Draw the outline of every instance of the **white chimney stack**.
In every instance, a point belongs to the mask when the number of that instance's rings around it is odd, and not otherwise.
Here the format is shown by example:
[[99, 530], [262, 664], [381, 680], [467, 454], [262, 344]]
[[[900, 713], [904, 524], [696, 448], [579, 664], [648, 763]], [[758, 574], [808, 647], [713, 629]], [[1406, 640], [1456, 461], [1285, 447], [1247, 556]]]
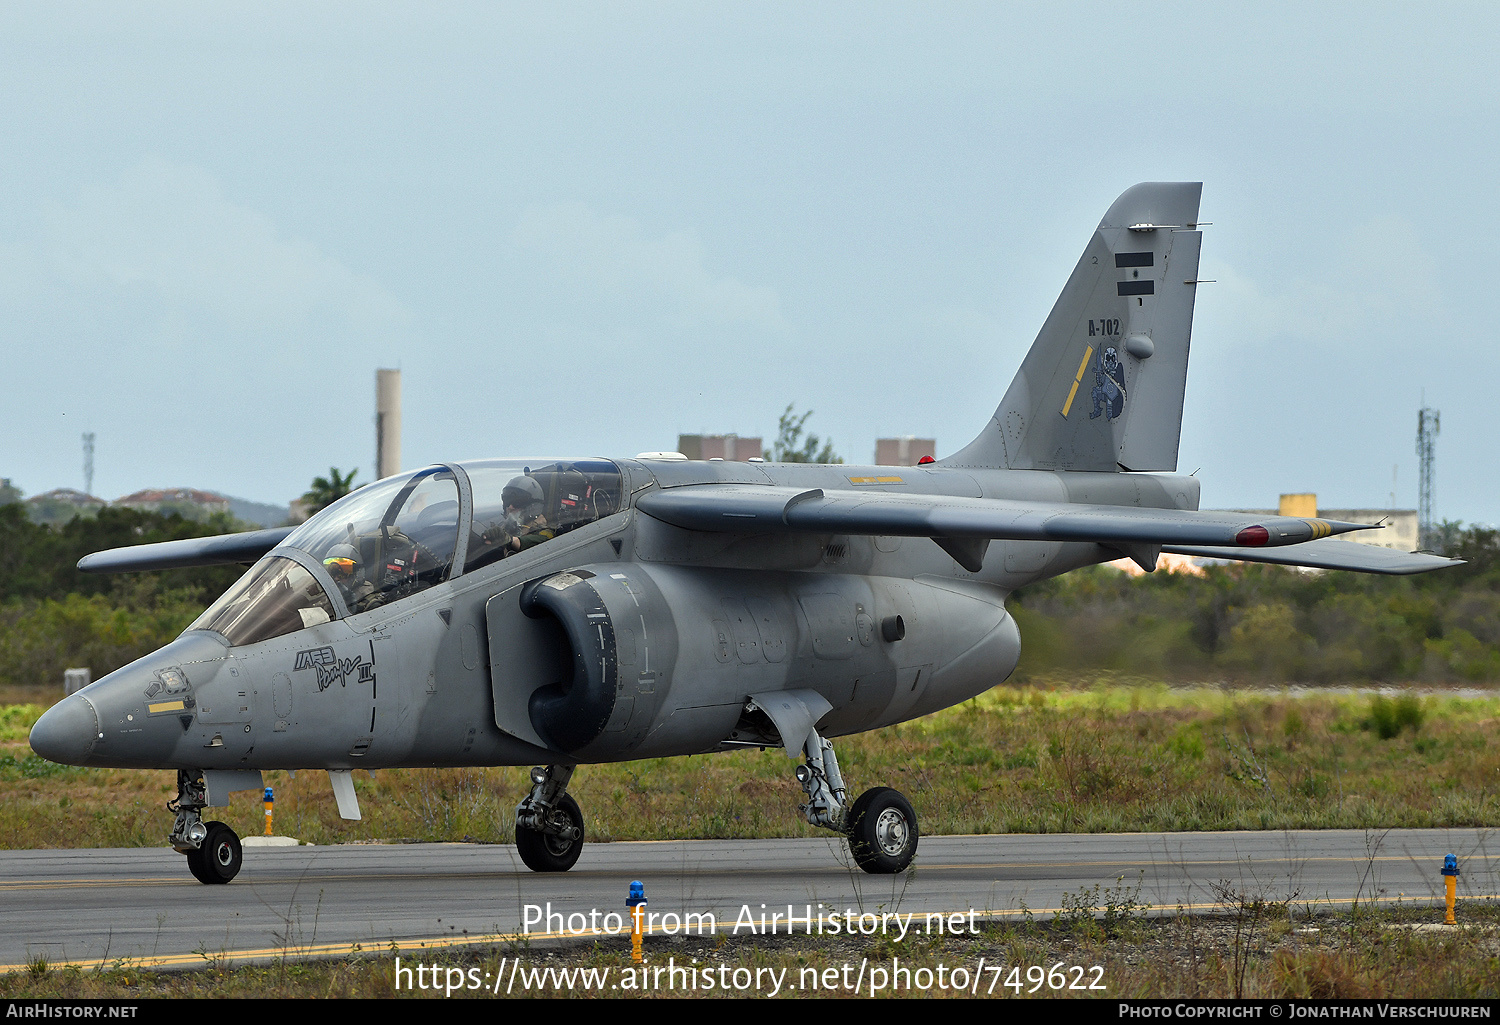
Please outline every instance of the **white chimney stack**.
[[377, 369], [376, 394], [377, 405], [376, 418], [376, 479], [383, 479], [399, 472], [401, 467], [401, 371], [397, 369]]

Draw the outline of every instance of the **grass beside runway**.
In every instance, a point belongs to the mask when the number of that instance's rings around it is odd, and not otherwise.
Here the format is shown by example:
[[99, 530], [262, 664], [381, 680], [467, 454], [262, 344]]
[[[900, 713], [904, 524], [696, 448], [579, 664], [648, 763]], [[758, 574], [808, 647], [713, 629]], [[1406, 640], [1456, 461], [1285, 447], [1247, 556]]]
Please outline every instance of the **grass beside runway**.
[[[1500, 823], [1500, 692], [1277, 692], [1181, 688], [1104, 678], [1092, 686], [998, 687], [977, 699], [920, 720], [837, 741], [840, 763], [852, 794], [877, 785], [895, 786], [911, 799], [926, 834], [1493, 826]], [[795, 763], [777, 749], [580, 767], [570, 788], [584, 810], [588, 836], [594, 841], [696, 838], [757, 838], [828, 835], [799, 820]], [[350, 823], [340, 819], [324, 772], [267, 772], [265, 781], [276, 790], [276, 832], [319, 844], [371, 840], [511, 842], [514, 809], [528, 787], [525, 768], [501, 769], [390, 770], [355, 774], [364, 820]], [[0, 781], [8, 796], [0, 810], [0, 848], [162, 846], [170, 821], [162, 806], [174, 793], [172, 772], [85, 769], [55, 765], [32, 754], [24, 739], [45, 701], [0, 705]], [[260, 795], [243, 793], [213, 814], [247, 836], [263, 832]]]

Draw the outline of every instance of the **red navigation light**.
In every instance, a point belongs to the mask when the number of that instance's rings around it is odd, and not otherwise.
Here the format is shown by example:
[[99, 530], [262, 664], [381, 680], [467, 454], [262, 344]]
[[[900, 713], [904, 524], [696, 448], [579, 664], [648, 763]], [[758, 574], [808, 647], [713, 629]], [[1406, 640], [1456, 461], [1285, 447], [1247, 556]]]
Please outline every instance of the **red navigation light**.
[[1243, 529], [1236, 536], [1235, 541], [1238, 546], [1261, 546], [1266, 544], [1270, 539], [1269, 531], [1265, 527], [1257, 525]]
[[935, 459], [929, 455], [923, 455], [918, 461], [918, 465], [923, 465], [935, 462]]

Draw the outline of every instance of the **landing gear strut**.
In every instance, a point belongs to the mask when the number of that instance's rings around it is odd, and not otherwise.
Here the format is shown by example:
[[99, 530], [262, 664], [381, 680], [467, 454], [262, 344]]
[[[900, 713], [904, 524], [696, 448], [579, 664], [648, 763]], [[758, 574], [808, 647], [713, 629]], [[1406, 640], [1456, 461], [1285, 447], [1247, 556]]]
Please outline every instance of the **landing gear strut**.
[[810, 824], [843, 833], [848, 840], [851, 856], [863, 871], [875, 874], [899, 873], [908, 867], [917, 849], [919, 834], [915, 812], [905, 797], [893, 788], [879, 787], [866, 791], [851, 806], [846, 803], [846, 791], [832, 745], [814, 730], [810, 732], [804, 748], [807, 760], [795, 773], [809, 799], [798, 808]]
[[202, 822], [201, 811], [207, 804], [207, 794], [201, 773], [178, 770], [178, 796], [165, 807], [176, 816], [169, 841], [176, 850], [186, 855], [188, 866], [194, 877], [204, 884], [228, 884], [238, 873], [244, 861], [239, 836], [225, 823], [217, 821]]
[[526, 865], [536, 872], [563, 872], [571, 868], [578, 860], [584, 841], [584, 822], [578, 803], [565, 791], [575, 767], [553, 765], [531, 769], [533, 788], [517, 807], [515, 831], [518, 852]]

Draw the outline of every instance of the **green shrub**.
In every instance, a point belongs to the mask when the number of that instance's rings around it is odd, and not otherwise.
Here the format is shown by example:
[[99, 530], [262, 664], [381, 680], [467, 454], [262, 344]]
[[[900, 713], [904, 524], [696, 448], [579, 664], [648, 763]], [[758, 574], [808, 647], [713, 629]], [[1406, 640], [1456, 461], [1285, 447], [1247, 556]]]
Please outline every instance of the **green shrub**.
[[1403, 729], [1410, 727], [1414, 733], [1420, 729], [1424, 716], [1419, 698], [1413, 694], [1404, 694], [1393, 701], [1379, 695], [1372, 698], [1370, 715], [1365, 728], [1374, 730], [1381, 739], [1388, 740], [1398, 736]]

